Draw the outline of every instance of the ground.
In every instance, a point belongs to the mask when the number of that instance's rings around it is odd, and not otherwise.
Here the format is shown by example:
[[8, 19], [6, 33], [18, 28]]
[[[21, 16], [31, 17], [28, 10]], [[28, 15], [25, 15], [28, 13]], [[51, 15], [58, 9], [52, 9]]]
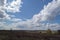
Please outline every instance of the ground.
[[38, 32], [33, 32], [29, 31], [28, 33], [28, 31], [20, 30], [0, 30], [0, 40], [60, 40], [60, 35], [56, 34], [46, 34]]

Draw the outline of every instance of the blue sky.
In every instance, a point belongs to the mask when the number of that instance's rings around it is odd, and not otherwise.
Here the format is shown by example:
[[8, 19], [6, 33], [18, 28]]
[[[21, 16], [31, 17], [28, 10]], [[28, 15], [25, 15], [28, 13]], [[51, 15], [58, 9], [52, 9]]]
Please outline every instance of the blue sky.
[[[8, 30], [12, 28], [14, 30], [46, 30], [47, 29], [56, 30], [60, 29], [59, 25], [60, 27], [60, 5], [59, 7], [60, 1], [58, 0], [2, 0], [4, 1], [0, 0], [1, 4], [0, 5], [0, 10], [1, 8], [0, 15], [1, 15], [0, 18], [0, 25], [1, 29], [7, 29]], [[56, 7], [55, 8], [55, 6], [56, 6]]]
[[[29, 19], [30, 19], [34, 16], [33, 15], [37, 14], [43, 9], [44, 5], [46, 5], [53, 0], [22, 0], [23, 2], [21, 9], [21, 12], [18, 12], [18, 14], [15, 14], [17, 18], [20, 18], [24, 20]], [[50, 22], [56, 22], [60, 23], [60, 18], [59, 20], [60, 16], [60, 15], [58, 16], [52, 21]]]
[[53, 0], [22, 0], [23, 2], [20, 14], [16, 14], [17, 17], [24, 19], [28, 19], [32, 18], [34, 14], [38, 14], [40, 11], [41, 10], [43, 9], [44, 5], [47, 5], [49, 1], [50, 2]]

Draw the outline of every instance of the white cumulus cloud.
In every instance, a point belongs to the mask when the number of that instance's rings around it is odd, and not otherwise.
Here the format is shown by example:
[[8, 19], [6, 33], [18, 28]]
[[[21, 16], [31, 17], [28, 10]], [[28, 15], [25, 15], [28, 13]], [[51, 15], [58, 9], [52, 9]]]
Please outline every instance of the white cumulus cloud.
[[33, 16], [33, 20], [35, 20], [35, 22], [40, 21], [44, 21], [49, 20], [49, 21], [53, 20], [56, 16], [60, 15], [60, 0], [54, 0], [51, 2], [47, 4], [49, 5], [44, 5], [44, 8], [39, 12], [40, 13]]
[[[7, 12], [14, 12], [15, 13], [15, 12], [19, 12], [20, 11], [20, 7], [21, 7], [22, 1], [21, 0], [12, 0], [12, 2], [9, 2], [7, 3], [7, 0], [0, 0], [0, 20], [1, 18], [7, 18], [10, 19], [10, 15]], [[6, 12], [6, 11], [8, 11]]]
[[[30, 29], [34, 30], [38, 29], [36, 30], [41, 29], [48, 29], [48, 28], [52, 30], [56, 30], [60, 29], [59, 25], [60, 27], [60, 24], [58, 23], [41, 23], [44, 21], [52, 21], [56, 16], [60, 15], [60, 0], [54, 0], [51, 2], [47, 4], [49, 5], [44, 5], [44, 7], [39, 13], [34, 15], [31, 19], [28, 19], [24, 21], [21, 19], [16, 18], [12, 18], [9, 20], [13, 22], [11, 24], [7, 24], [4, 22], [0, 22], [0, 27], [4, 29], [11, 29], [9, 28], [16, 29], [22, 29], [19, 27], [25, 27], [27, 29], [28, 27], [28, 31]], [[3, 7], [2, 9], [0, 8], [1, 11], [2, 10], [1, 12], [0, 10], [0, 16], [1, 14], [2, 16], [1, 15], [0, 18], [6, 18], [11, 16], [6, 13], [5, 12], [6, 9], [8, 12], [19, 12], [20, 10], [20, 9], [22, 2], [21, 0], [13, 0], [12, 2], [6, 3], [5, 1], [5, 7], [4, 5], [5, 9]], [[13, 14], [12, 17], [15, 17]], [[0, 4], [1, 6], [0, 7], [3, 6]], [[4, 3], [2, 0], [1, 1]], [[15, 9], [16, 9], [16, 10], [15, 11]], [[7, 16], [6, 17], [6, 15], [7, 15]], [[1, 23], [2, 23], [2, 24], [1, 25]]]
[[21, 6], [22, 2], [21, 0], [14, 0], [11, 2], [5, 4], [7, 4], [6, 7], [7, 11], [10, 12], [15, 12], [13, 13], [17, 12], [20, 12], [20, 7], [23, 7]]

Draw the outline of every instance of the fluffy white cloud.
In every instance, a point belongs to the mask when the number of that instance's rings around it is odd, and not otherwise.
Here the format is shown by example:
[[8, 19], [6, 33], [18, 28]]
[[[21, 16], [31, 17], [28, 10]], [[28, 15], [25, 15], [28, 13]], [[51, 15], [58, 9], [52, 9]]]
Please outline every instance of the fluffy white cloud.
[[46, 20], [50, 21], [54, 19], [54, 18], [60, 14], [60, 7], [59, 3], [60, 5], [60, 0], [54, 0], [51, 2], [47, 4], [49, 5], [45, 5], [43, 9], [41, 10], [39, 14], [34, 15], [32, 19], [20, 22], [15, 23], [18, 25], [16, 26], [21, 25], [19, 26], [23, 25], [21, 26], [31, 27], [29, 28], [34, 27], [40, 27], [40, 29], [46, 29], [51, 28], [49, 29], [54, 29], [54, 30], [59, 28], [60, 24], [59, 26], [59, 23], [55, 24], [57, 23], [52, 24], [48, 23], [46, 24], [41, 22], [46, 21], [48, 21]]
[[[32, 30], [36, 30], [36, 29], [39, 30], [39, 29], [48, 29], [48, 28], [52, 30], [53, 29], [53, 30], [58, 30], [60, 27], [59, 26], [60, 26], [60, 24], [59, 23], [54, 23], [52, 24], [52, 23], [42, 23], [44, 21], [48, 20], [48, 21], [53, 20], [56, 16], [60, 15], [60, 5], [59, 4], [60, 4], [60, 0], [53, 0], [52, 2], [48, 3], [49, 4], [44, 6], [44, 8], [40, 12], [40, 13], [33, 16], [33, 18], [29, 19], [28, 20], [24, 21], [22, 19], [18, 19], [18, 18], [11, 18], [10, 21], [12, 21], [12, 23], [11, 24], [7, 24], [5, 22], [0, 22], [0, 26], [2, 29], [11, 29], [12, 28], [12, 29], [17, 29], [18, 30], [18, 29], [21, 29], [20, 27], [25, 27], [26, 29], [32, 29]], [[8, 12], [19, 12], [21, 6], [21, 3], [22, 3], [21, 0], [14, 0], [12, 2], [8, 3], [5, 2], [5, 6], [4, 6], [5, 8], [2, 8], [2, 9], [0, 8], [2, 11], [1, 11], [0, 15], [2, 15], [2, 16], [0, 16], [0, 18], [7, 18], [10, 17], [10, 15], [7, 15], [7, 13], [6, 14], [4, 10], [7, 10]], [[12, 16], [12, 17], [15, 17], [15, 16]], [[15, 10], [15, 9], [17, 9]], [[1, 0], [2, 1], [2, 0]], [[0, 4], [1, 5], [1, 4]], [[6, 15], [7, 15], [7, 16]]]
[[0, 8], [0, 19], [10, 19], [9, 15], [8, 14], [7, 15], [5, 11]]
[[9, 21], [18, 22], [23, 20], [18, 18], [13, 18]]
[[21, 6], [22, 2], [21, 0], [14, 0], [11, 2], [7, 3], [6, 8], [8, 12], [15, 12], [13, 13], [17, 12], [20, 12], [20, 7], [23, 7]]
[[4, 6], [6, 0], [0, 0], [0, 6]]
[[10, 30], [11, 29], [15, 30], [14, 29], [16, 30], [17, 28], [18, 30], [23, 29], [21, 28], [22, 26], [23, 28], [24, 29], [27, 30], [27, 29], [30, 30], [45, 30], [49, 29], [54, 30], [60, 30], [60, 24], [56, 23], [52, 24], [50, 23], [44, 24], [46, 23], [41, 23], [38, 25], [39, 24], [34, 24], [34, 25], [27, 22], [17, 22], [13, 23], [8, 25], [9, 24], [1, 24], [0, 27], [2, 26], [2, 28]]
[[[8, 21], [9, 20], [9, 21], [14, 21], [15, 22], [16, 21], [17, 22], [17, 21], [21, 21], [21, 19], [18, 19], [18, 18], [12, 18], [13, 16], [8, 14], [8, 12], [14, 12], [15, 13], [15, 12], [19, 12], [20, 11], [20, 7], [21, 7], [22, 1], [21, 0], [12, 0], [12, 2], [9, 2], [7, 3], [8, 0], [0, 0], [0, 29], [10, 29], [10, 28], [14, 28], [14, 29], [20, 29], [15, 26], [15, 27], [13, 27], [13, 25], [12, 24], [10, 25], [10, 24], [4, 23], [7, 22], [5, 20], [7, 20]], [[7, 12], [6, 12], [7, 11]], [[15, 17], [15, 16], [14, 16]], [[2, 22], [1, 22], [2, 21]], [[5, 22], [4, 21], [5, 21]]]
[[[20, 7], [21, 7], [22, 1], [21, 0], [12, 0], [12, 2], [9, 2], [7, 3], [7, 0], [0, 0], [0, 20], [1, 18], [7, 18], [10, 19], [10, 15], [7, 12], [19, 12], [20, 11]], [[6, 11], [8, 11], [6, 12]]]
[[51, 24], [49, 23], [45, 24], [43, 23], [42, 25], [42, 22], [47, 21], [52, 21], [56, 16], [60, 15], [60, 0], [54, 0], [51, 2], [47, 4], [49, 5], [44, 5], [44, 7], [39, 13], [34, 15], [32, 19], [33, 24], [36, 25], [38, 24], [38, 27], [42, 28], [40, 29], [44, 29], [47, 28], [45, 29], [51, 28], [49, 29], [54, 29], [54, 30], [59, 28], [60, 24], [59, 26], [59, 23], [55, 24], [57, 23]]
[[6, 22], [0, 22], [0, 30], [12, 30], [10, 29], [16, 30], [21, 29], [11, 24], [7, 24]]
[[53, 0], [52, 2], [48, 3], [49, 4], [44, 6], [44, 7], [40, 12], [40, 13], [33, 16], [33, 20], [35, 20], [35, 22], [40, 21], [40, 22], [43, 21], [49, 20], [50, 21], [54, 19], [54, 18], [60, 14], [60, 0]]

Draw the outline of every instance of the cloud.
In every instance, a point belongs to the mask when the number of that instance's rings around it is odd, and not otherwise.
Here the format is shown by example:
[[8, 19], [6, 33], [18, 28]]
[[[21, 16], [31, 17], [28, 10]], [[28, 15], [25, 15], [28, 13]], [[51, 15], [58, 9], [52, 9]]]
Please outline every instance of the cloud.
[[50, 21], [54, 19], [54, 18], [60, 14], [60, 0], [54, 0], [51, 2], [47, 4], [49, 5], [44, 5], [44, 8], [37, 14], [33, 16], [33, 20], [35, 20], [35, 22], [40, 21], [40, 22], [43, 21], [48, 21], [46, 20]]
[[6, 3], [8, 5], [6, 6], [7, 12], [15, 12], [13, 13], [17, 12], [20, 12], [20, 8], [23, 6], [21, 6], [22, 2], [21, 0], [13, 0], [12, 2]]
[[4, 12], [5, 11], [0, 10], [0, 19], [10, 19], [9, 15]]
[[[4, 4], [5, 5], [4, 8], [0, 8], [1, 12], [0, 10], [0, 16], [1, 14], [0, 18], [10, 18], [10, 20], [9, 21], [13, 23], [9, 24], [5, 23], [7, 22], [0, 22], [0, 25], [1, 29], [8, 29], [8, 30], [12, 28], [13, 29], [18, 30], [19, 29], [23, 29], [20, 27], [25, 27], [25, 29], [31, 30], [29, 29], [34, 30], [41, 30], [39, 29], [44, 30], [45, 30], [49, 28], [49, 29], [54, 30], [58, 30], [60, 27], [59, 28], [60, 24], [58, 23], [41, 23], [44, 21], [52, 21], [56, 16], [60, 15], [60, 0], [54, 0], [51, 2], [47, 4], [49, 5], [45, 5], [43, 9], [37, 14], [34, 15], [31, 19], [27, 19], [24, 21], [21, 19], [17, 18], [16, 19], [14, 15], [8, 15], [5, 11], [6, 10], [8, 12], [13, 12], [13, 13], [21, 11], [20, 10], [20, 9], [22, 2], [21, 0], [13, 0], [12, 2], [6, 3], [6, 0], [5, 3], [1, 0]], [[12, 16], [13, 18], [10, 17]], [[1, 6], [0, 7], [2, 6], [0, 3]], [[15, 9], [16, 9], [16, 10], [15, 11]]]
[[23, 20], [18, 18], [13, 18], [9, 21], [18, 22]]
[[[53, 24], [49, 23], [45, 24], [46, 23], [40, 23], [39, 25], [37, 24], [30, 24], [29, 22], [25, 22], [21, 21], [23, 22], [16, 22], [8, 25], [4, 24], [3, 28], [6, 29], [13, 29], [11, 30], [16, 29], [14, 30], [18, 29], [21, 30], [19, 29], [24, 30], [22, 29], [28, 30], [26, 29], [31, 30], [45, 30], [49, 29], [54, 30], [60, 30], [60, 24], [56, 23], [51, 23]], [[21, 28], [22, 27], [24, 28]]]
[[6, 22], [0, 22], [0, 30], [11, 30], [12, 29], [14, 30], [18, 30], [21, 29], [11, 24], [7, 24]]
[[0, 6], [4, 6], [6, 0], [0, 0]]
[[[0, 19], [4, 18], [3, 19], [5, 18], [6, 20], [6, 18], [11, 19], [11, 17], [9, 16], [12, 16], [7, 13], [10, 12], [15, 12], [13, 13], [18, 12], [20, 11], [20, 9], [22, 2], [21, 0], [13, 0], [13, 1], [9, 3], [9, 1], [7, 4], [7, 0], [0, 0]], [[6, 11], [7, 11], [7, 12], [6, 13]]]
[[10, 19], [9, 15], [7, 14], [6, 13], [4, 9], [5, 4], [5, 0], [0, 0], [0, 19]]
[[[10, 29], [10, 28], [14, 28], [14, 29], [20, 29], [15, 26], [15, 27], [13, 27], [12, 23], [11, 25], [9, 24], [9, 20], [10, 22], [13, 21], [14, 22], [20, 21], [22, 19], [14, 18], [15, 17], [15, 15], [14, 16], [9, 14], [8, 12], [16, 13], [15, 12], [20, 12], [20, 8], [21, 8], [22, 1], [21, 0], [12, 0], [12, 2], [9, 2], [7, 3], [7, 0], [0, 0], [0, 29]], [[7, 21], [8, 21], [8, 22]], [[8, 23], [8, 24], [7, 24]]]
[[33, 29], [39, 27], [41, 29], [48, 29], [48, 27], [51, 29], [57, 30], [59, 27], [60, 26], [59, 23], [53, 23], [55, 24], [49, 23], [41, 23], [45, 21], [50, 21], [54, 20], [55, 17], [59, 15], [60, 15], [60, 7], [59, 3], [60, 5], [60, 0], [54, 0], [51, 2], [47, 4], [49, 5], [45, 5], [43, 9], [37, 14], [36, 14], [32, 17], [33, 18], [25, 21], [15, 23], [18, 24], [15, 26], [19, 26], [17, 25], [21, 26], [25, 26]]

